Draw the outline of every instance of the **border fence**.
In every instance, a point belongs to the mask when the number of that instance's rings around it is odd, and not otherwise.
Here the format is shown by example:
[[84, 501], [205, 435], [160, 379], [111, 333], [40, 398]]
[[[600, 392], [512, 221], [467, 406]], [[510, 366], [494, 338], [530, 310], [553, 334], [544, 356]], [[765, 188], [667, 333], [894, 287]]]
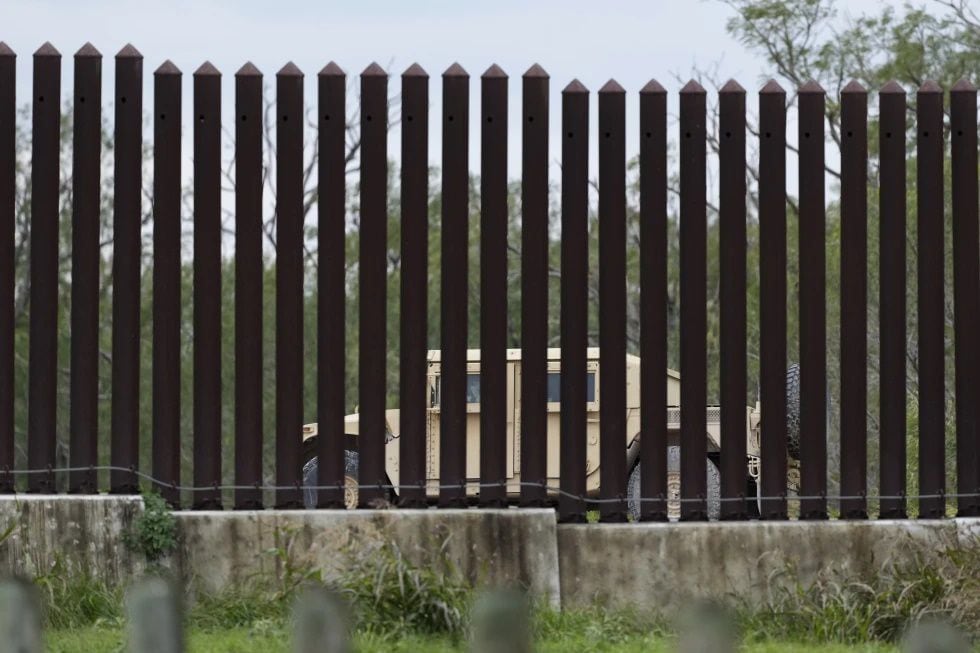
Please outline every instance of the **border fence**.
[[[825, 91], [812, 81], [799, 88], [800, 518], [823, 519], [838, 498], [841, 518], [867, 518], [869, 494], [880, 499], [880, 516], [906, 517], [906, 353], [910, 334], [917, 339], [919, 517], [943, 517], [953, 498], [960, 516], [980, 516], [980, 231], [978, 231], [977, 89], [963, 80], [949, 90], [948, 127], [943, 89], [927, 81], [915, 95], [918, 333], [906, 333], [906, 93], [894, 81], [880, 89], [880, 488], [869, 488], [867, 462], [868, 92], [854, 81], [841, 94], [841, 444], [840, 497], [827, 497]], [[97, 450], [100, 167], [102, 56], [89, 44], [75, 54], [71, 248], [70, 493], [136, 493], [150, 477], [173, 505], [180, 505], [181, 72], [168, 60], [153, 73], [152, 470], [139, 470], [141, 228], [144, 58], [130, 45], [115, 56], [110, 483], [99, 488]], [[549, 120], [561, 119], [561, 379], [559, 518], [583, 522], [589, 505], [598, 505], [601, 521], [625, 521], [626, 457], [626, 115], [630, 95], [613, 80], [598, 90], [599, 342], [602, 364], [599, 497], [586, 499], [586, 388], [590, 92], [576, 80], [563, 89], [559, 116], [551, 117], [548, 76], [538, 65], [522, 76], [520, 505], [542, 505], [554, 497], [546, 486]], [[506, 500], [507, 75], [494, 65], [481, 78], [479, 115], [470, 109], [469, 76], [457, 63], [442, 73], [441, 387], [438, 506], [466, 506], [466, 327], [468, 302], [479, 300], [483, 393], [481, 398], [479, 506], [501, 506]], [[303, 72], [288, 63], [276, 75], [275, 507], [302, 508], [303, 366], [315, 363], [319, 426], [317, 507], [344, 508], [345, 210], [346, 74], [335, 63], [318, 73], [318, 360], [303, 361]], [[786, 369], [787, 365], [786, 90], [771, 81], [759, 91], [759, 134], [746, 130], [746, 90], [731, 81], [719, 91], [721, 432], [721, 518], [746, 519], [746, 141], [758, 137], [760, 234], [761, 519], [787, 519]], [[0, 45], [0, 491], [12, 493], [16, 474], [27, 473], [29, 492], [55, 492], [61, 56], [49, 43], [33, 53], [28, 470], [14, 469], [15, 53]], [[193, 74], [193, 508], [221, 508], [221, 74], [207, 62]], [[250, 63], [235, 74], [235, 508], [262, 508], [263, 75]], [[414, 64], [401, 76], [400, 505], [426, 505], [429, 75]], [[668, 91], [653, 80], [639, 92], [642, 520], [667, 519]], [[371, 64], [360, 76], [359, 444], [360, 504], [368, 508], [385, 493], [388, 74]], [[707, 91], [693, 80], [679, 91], [681, 406], [706, 406]], [[956, 494], [946, 495], [944, 338], [944, 167], [949, 133], [955, 312]], [[706, 520], [706, 415], [702, 409], [681, 412], [681, 519]], [[478, 298], [467, 297], [470, 120], [480, 120], [481, 289]]]

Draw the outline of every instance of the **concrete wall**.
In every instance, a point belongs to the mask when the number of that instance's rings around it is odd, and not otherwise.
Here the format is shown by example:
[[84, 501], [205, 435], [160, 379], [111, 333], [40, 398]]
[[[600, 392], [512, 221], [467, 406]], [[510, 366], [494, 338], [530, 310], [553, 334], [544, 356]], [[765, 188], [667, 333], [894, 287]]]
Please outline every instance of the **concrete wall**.
[[[282, 552], [293, 568], [317, 568], [328, 578], [342, 572], [357, 555], [369, 555], [384, 541], [394, 542], [409, 560], [423, 566], [447, 561], [475, 585], [521, 584], [552, 605], [581, 606], [598, 602], [612, 606], [660, 610], [682, 605], [692, 597], [737, 596], [761, 601], [773, 590], [798, 582], [807, 584], [823, 573], [836, 573], [847, 580], [866, 580], [885, 564], [910, 562], [917, 556], [927, 560], [943, 548], [980, 546], [980, 519], [931, 521], [775, 522], [593, 525], [557, 525], [553, 510], [497, 510], [281, 511], [189, 511], [176, 514], [181, 545], [169, 564], [200, 589], [215, 590], [259, 578], [273, 578], [286, 572]], [[122, 534], [143, 508], [139, 497], [0, 496], [0, 533], [10, 532], [0, 543], [0, 572], [42, 576], [59, 563], [70, 571], [87, 571], [109, 582], [123, 582], [143, 572], [145, 564], [122, 545]]]

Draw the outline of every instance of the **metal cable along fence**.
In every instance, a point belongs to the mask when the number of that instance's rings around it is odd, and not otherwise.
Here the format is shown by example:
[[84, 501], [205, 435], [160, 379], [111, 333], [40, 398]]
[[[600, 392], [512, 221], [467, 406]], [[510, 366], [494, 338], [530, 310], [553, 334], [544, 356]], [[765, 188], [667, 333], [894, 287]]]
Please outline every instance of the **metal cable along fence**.
[[[401, 77], [399, 483], [390, 482], [386, 473], [386, 347], [389, 75], [374, 63], [361, 73], [359, 115], [347, 116], [347, 76], [336, 63], [318, 73], [317, 508], [344, 508], [345, 450], [345, 145], [349, 118], [359, 123], [359, 502], [363, 508], [399, 488], [396, 505], [466, 506], [470, 76], [456, 63], [442, 74], [440, 386], [438, 419], [427, 413], [429, 75], [414, 64]], [[69, 492], [138, 493], [142, 479], [180, 508], [181, 71], [167, 60], [153, 73], [152, 223], [152, 470], [139, 471], [143, 57], [129, 44], [116, 55], [113, 124], [112, 367], [109, 488], [98, 487], [99, 245], [102, 57], [89, 43], [74, 56]], [[598, 426], [587, 424], [590, 92], [575, 79], [561, 93], [560, 437], [556, 480], [560, 520], [584, 522], [587, 505], [598, 505], [602, 522], [626, 520], [629, 469], [626, 444], [626, 91], [613, 80], [598, 90]], [[554, 497], [548, 442], [549, 75], [533, 65], [522, 77], [520, 430], [508, 461], [507, 357], [507, 74], [494, 65], [480, 78], [480, 506], [547, 505]], [[235, 508], [262, 508], [263, 74], [250, 63], [235, 73], [235, 448], [233, 485], [224, 484], [221, 457], [221, 73], [207, 62], [193, 74], [193, 508], [223, 508], [221, 489], [233, 487]], [[841, 90], [841, 415], [840, 497], [827, 496], [825, 91], [813, 82], [799, 87], [800, 518], [825, 519], [829, 500], [839, 500], [842, 518], [867, 518], [868, 91], [853, 81]], [[915, 93], [918, 289], [918, 516], [945, 517], [947, 499], [956, 498], [958, 514], [980, 516], [980, 252], [978, 252], [977, 89], [961, 80], [949, 90], [949, 157], [951, 170], [956, 387], [956, 494], [946, 494], [944, 413], [944, 162], [947, 160], [943, 89], [928, 81]], [[14, 492], [14, 474], [28, 473], [28, 492], [55, 492], [59, 232], [61, 54], [48, 43], [34, 53], [30, 161], [30, 333], [26, 470], [14, 469], [16, 54], [0, 45], [0, 491]], [[289, 63], [275, 75], [275, 505], [281, 509], [303, 507], [304, 73]], [[641, 520], [667, 519], [668, 91], [653, 80], [639, 91]], [[759, 91], [760, 517], [787, 519], [787, 366], [786, 91], [771, 81]], [[719, 91], [721, 448], [718, 454], [720, 519], [746, 519], [754, 502], [746, 491], [746, 91], [733, 80]], [[892, 82], [879, 92], [880, 124], [880, 516], [902, 519], [906, 514], [906, 91]], [[680, 406], [705, 406], [707, 397], [707, 91], [693, 80], [679, 91]], [[680, 415], [680, 519], [707, 519], [707, 424], [705, 410]], [[586, 459], [594, 439], [602, 478], [590, 487], [596, 461]]]

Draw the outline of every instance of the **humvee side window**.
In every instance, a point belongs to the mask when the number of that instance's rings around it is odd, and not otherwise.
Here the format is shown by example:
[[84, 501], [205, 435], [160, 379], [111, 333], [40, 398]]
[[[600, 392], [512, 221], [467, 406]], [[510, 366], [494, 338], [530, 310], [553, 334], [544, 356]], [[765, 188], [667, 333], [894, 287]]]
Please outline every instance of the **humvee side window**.
[[471, 373], [467, 374], [466, 387], [466, 403], [480, 403], [481, 378], [479, 373]]
[[[547, 402], [552, 403], [556, 403], [560, 402], [560, 372], [550, 372], [547, 376]], [[588, 372], [586, 378], [586, 400], [589, 404], [595, 401], [595, 372]]]
[[[466, 381], [466, 403], [480, 403], [480, 377], [479, 373], [468, 373]], [[430, 392], [430, 400], [432, 406], [439, 406], [441, 398], [441, 376], [436, 376]]]

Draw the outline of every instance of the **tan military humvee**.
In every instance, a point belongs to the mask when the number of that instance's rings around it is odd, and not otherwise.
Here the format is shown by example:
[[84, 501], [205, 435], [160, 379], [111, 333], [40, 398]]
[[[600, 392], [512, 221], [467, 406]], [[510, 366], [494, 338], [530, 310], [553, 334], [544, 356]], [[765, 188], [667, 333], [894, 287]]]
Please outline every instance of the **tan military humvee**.
[[[520, 418], [521, 350], [507, 350], [507, 463], [508, 497], [515, 499], [519, 496], [520, 470]], [[624, 444], [629, 471], [630, 511], [636, 513], [639, 504], [632, 495], [639, 493], [640, 397], [639, 392], [640, 358], [628, 354], [626, 392], [627, 414], [627, 436]], [[597, 496], [600, 482], [599, 455], [599, 419], [601, 367], [598, 348], [589, 348], [587, 364], [587, 492]], [[438, 496], [440, 427], [440, 351], [430, 351], [428, 355], [428, 414], [426, 434], [426, 476], [429, 486], [428, 495], [432, 500]], [[480, 349], [467, 351], [467, 477], [475, 482], [468, 494], [476, 497], [479, 473]], [[680, 474], [679, 466], [680, 398], [680, 375], [668, 368], [668, 476], [669, 512], [676, 516], [679, 512]], [[547, 379], [548, 447], [547, 473], [549, 485], [557, 487], [559, 483], [559, 404], [560, 348], [548, 349]], [[720, 505], [717, 499], [719, 490], [718, 455], [721, 443], [720, 407], [707, 406], [707, 414], [709, 515], [716, 516]], [[754, 496], [760, 465], [758, 408], [746, 407], [745, 417], [747, 497]], [[386, 470], [390, 484], [399, 485], [399, 409], [388, 409], [386, 415], [389, 434], [386, 446]], [[312, 444], [317, 435], [317, 424], [309, 424], [303, 427], [303, 439], [308, 453], [304, 473], [304, 485], [315, 485], [317, 460], [310, 457], [315, 448]], [[348, 508], [357, 506], [357, 453], [348, 450], [346, 464], [348, 489], [345, 498]], [[353, 414], [345, 417], [346, 433], [352, 441], [359, 432], [359, 415]], [[315, 505], [315, 493], [307, 491], [307, 505]]]

